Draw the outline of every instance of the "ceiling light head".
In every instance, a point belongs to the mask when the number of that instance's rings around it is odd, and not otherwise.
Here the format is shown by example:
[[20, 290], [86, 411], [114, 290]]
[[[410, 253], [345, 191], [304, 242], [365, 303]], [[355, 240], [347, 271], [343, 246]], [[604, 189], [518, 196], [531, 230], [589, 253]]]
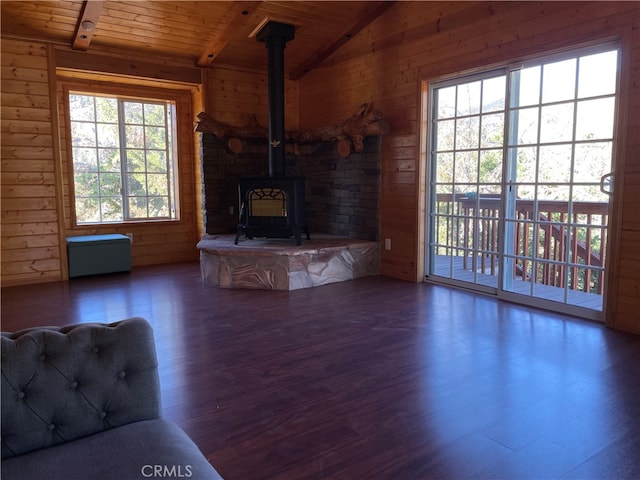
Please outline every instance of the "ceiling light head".
[[90, 32], [94, 30], [95, 29], [95, 25], [92, 21], [88, 20], [85, 20], [81, 22], [81, 25], [82, 29], [88, 32]]

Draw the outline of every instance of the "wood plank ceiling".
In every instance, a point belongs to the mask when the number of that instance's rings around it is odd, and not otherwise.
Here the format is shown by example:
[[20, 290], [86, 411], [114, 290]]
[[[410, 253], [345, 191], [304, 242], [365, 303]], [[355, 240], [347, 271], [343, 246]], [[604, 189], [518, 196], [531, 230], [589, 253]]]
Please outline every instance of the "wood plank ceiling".
[[202, 67], [219, 65], [239, 69], [262, 71], [266, 69], [265, 46], [252, 37], [260, 26], [270, 20], [293, 24], [296, 28], [296, 39], [287, 44], [287, 61], [285, 67], [290, 78], [295, 80], [316, 67], [394, 4], [390, 1], [253, 1], [241, 2], [219, 1], [123, 1], [116, 0], [62, 1], [3, 1], [1, 3], [1, 30], [3, 36], [36, 39], [68, 45], [75, 49], [99, 52], [136, 52], [152, 58], [165, 59], [170, 58]]

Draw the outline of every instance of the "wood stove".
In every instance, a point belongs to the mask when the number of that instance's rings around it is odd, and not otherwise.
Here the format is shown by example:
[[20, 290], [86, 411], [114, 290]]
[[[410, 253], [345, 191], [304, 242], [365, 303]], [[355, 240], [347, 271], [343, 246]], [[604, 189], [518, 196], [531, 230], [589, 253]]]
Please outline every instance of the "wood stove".
[[255, 237], [280, 238], [287, 238], [294, 237], [297, 245], [302, 245], [301, 233], [306, 233], [306, 239], [310, 239], [304, 216], [304, 201], [305, 193], [303, 177], [281, 177], [240, 177], [238, 181], [240, 208], [240, 219], [234, 244], [238, 244], [239, 236], [244, 233], [249, 240]]
[[303, 177], [286, 177], [284, 111], [284, 49], [288, 41], [294, 38], [294, 26], [272, 21], [266, 24], [257, 34], [257, 40], [265, 43], [268, 53], [269, 176], [253, 177], [240, 177], [238, 183], [240, 214], [235, 241], [236, 245], [243, 232], [249, 240], [255, 237], [280, 238], [295, 238], [297, 246], [302, 244], [301, 233], [306, 232], [306, 239], [310, 238], [306, 224], [304, 211], [305, 191], [305, 181]]

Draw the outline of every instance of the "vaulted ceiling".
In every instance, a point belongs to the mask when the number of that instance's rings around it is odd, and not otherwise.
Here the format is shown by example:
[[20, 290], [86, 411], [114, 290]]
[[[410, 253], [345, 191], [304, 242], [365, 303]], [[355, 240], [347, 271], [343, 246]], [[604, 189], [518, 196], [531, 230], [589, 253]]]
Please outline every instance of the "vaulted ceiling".
[[111, 0], [66, 1], [1, 1], [1, 30], [3, 36], [26, 37], [66, 45], [78, 51], [121, 52], [133, 51], [161, 61], [172, 58], [202, 67], [221, 65], [241, 69], [266, 70], [265, 45], [253, 37], [263, 24], [270, 20], [295, 25], [295, 39], [286, 45], [286, 75], [295, 80], [315, 68], [393, 5], [391, 1], [259, 1], [241, 2], [219, 1], [130, 1]]

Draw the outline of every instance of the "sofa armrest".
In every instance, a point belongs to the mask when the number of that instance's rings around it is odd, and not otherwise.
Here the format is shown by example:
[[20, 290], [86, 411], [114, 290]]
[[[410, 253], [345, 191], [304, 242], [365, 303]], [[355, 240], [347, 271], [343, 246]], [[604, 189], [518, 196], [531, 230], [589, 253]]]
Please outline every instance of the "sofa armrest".
[[221, 480], [222, 478], [195, 444], [180, 427], [170, 421], [161, 418], [133, 423], [50, 448], [39, 450], [2, 461], [2, 480], [146, 480], [151, 479], [180, 480]]
[[43, 327], [2, 334], [2, 369], [1, 389], [2, 459], [63, 443], [136, 421], [158, 418], [160, 414], [160, 393], [156, 354], [152, 328], [146, 320], [137, 317], [110, 324], [80, 324], [67, 327]]

